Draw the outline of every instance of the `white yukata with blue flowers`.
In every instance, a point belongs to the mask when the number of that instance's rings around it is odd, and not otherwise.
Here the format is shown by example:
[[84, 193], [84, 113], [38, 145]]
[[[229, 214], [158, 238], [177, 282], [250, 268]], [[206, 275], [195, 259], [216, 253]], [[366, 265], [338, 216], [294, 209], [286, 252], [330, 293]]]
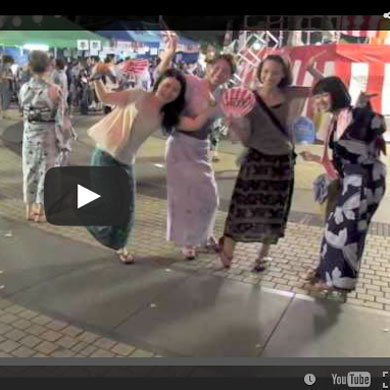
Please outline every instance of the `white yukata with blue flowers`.
[[46, 173], [50, 168], [62, 165], [63, 153], [70, 151], [70, 143], [73, 138], [72, 128], [69, 132], [65, 131], [65, 104], [61, 92], [58, 87], [41, 79], [32, 78], [29, 82], [24, 84], [21, 89], [19, 97], [20, 103], [23, 110], [24, 129], [23, 134], [22, 160], [23, 172], [23, 199], [26, 204], [44, 204], [44, 181]]

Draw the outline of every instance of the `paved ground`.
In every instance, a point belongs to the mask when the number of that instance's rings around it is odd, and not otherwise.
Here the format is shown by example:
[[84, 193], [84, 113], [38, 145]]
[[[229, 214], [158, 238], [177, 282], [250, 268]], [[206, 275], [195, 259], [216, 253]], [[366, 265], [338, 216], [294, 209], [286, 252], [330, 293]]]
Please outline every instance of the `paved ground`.
[[[346, 304], [342, 305], [338, 296], [330, 296], [328, 300], [308, 295], [299, 274], [317, 260], [323, 229], [311, 192], [312, 181], [321, 172], [317, 165], [298, 161], [296, 174], [297, 180], [293, 208], [286, 236], [271, 252], [274, 260], [263, 274], [255, 275], [249, 271], [259, 249], [256, 244], [238, 245], [232, 269], [225, 271], [215, 271], [216, 255], [204, 253], [194, 262], [183, 261], [178, 249], [165, 241], [166, 205], [165, 196], [164, 139], [158, 135], [149, 139], [141, 149], [137, 163], [137, 193], [136, 226], [130, 247], [135, 251], [138, 261], [135, 266], [125, 267], [115, 261], [111, 253], [96, 243], [83, 228], [31, 224], [24, 221], [21, 194], [20, 124], [15, 121], [1, 121], [0, 126], [0, 270], [0, 356], [173, 356], [386, 356], [390, 324], [390, 247], [389, 234], [390, 199], [387, 194], [368, 239], [357, 292], [349, 294]], [[223, 142], [221, 149], [221, 162], [215, 164], [221, 197], [221, 209], [218, 214], [216, 230], [218, 235], [222, 232], [227, 207], [237, 169], [235, 162], [240, 147]], [[72, 157], [72, 164], [87, 165], [92, 145], [85, 135], [86, 129], [97, 117], [77, 117], [76, 124], [80, 137]], [[356, 334], [352, 336], [348, 329], [356, 323], [360, 324], [361, 342], [356, 345]]]

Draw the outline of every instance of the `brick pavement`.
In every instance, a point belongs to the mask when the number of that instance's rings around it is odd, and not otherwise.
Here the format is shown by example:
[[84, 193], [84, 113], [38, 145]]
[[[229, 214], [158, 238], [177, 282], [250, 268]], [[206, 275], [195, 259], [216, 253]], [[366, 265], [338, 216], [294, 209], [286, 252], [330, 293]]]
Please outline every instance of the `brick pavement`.
[[9, 300], [0, 298], [0, 357], [17, 357], [21, 358], [38, 357], [132, 357], [161, 357], [154, 353], [140, 349], [134, 346], [116, 341], [101, 335], [90, 332], [62, 321], [57, 320], [24, 307], [13, 303]]
[[[201, 254], [197, 260], [189, 262], [183, 260], [178, 249], [165, 241], [166, 207], [165, 200], [137, 194], [135, 230], [129, 247], [140, 261], [152, 261], [154, 266], [184, 270], [192, 273], [209, 274], [271, 289], [307, 295], [313, 295], [305, 290], [300, 274], [317, 260], [323, 231], [322, 227], [289, 222], [285, 238], [279, 241], [279, 245], [270, 249], [273, 260], [266, 271], [260, 274], [253, 274], [250, 270], [259, 248], [259, 244], [238, 244], [231, 270], [216, 271], [215, 267], [217, 259], [215, 254]], [[156, 356], [149, 352], [137, 350], [134, 346], [125, 345], [105, 338], [39, 314], [5, 300], [0, 300], [0, 356], [133, 356]], [[347, 303], [390, 312], [390, 242], [386, 237], [370, 234], [368, 238], [358, 286], [355, 292], [348, 294]], [[17, 221], [24, 221], [21, 187], [21, 157], [0, 145], [0, 175], [2, 183], [0, 198], [0, 214]], [[34, 224], [30, 222], [31, 226], [51, 234], [55, 234], [92, 245], [100, 246], [85, 229], [77, 227], [59, 227], [46, 224]], [[221, 234], [226, 216], [225, 212], [219, 211], [217, 216], [216, 235]], [[0, 231], [0, 243], [18, 239], [7, 231]], [[337, 295], [329, 298], [337, 299]]]

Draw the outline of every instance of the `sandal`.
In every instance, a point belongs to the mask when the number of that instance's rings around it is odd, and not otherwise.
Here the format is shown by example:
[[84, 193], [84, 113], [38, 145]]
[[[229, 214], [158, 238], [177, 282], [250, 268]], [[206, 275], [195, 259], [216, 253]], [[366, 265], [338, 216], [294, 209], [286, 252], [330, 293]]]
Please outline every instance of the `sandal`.
[[195, 249], [191, 247], [192, 248], [187, 247], [183, 247], [182, 249], [182, 253], [187, 260], [194, 260], [196, 257], [196, 251]]
[[273, 259], [269, 256], [263, 256], [265, 257], [260, 256], [256, 259], [254, 267], [252, 268], [252, 272], [262, 272], [267, 269], [266, 268], [265, 265], [271, 261]]
[[302, 279], [306, 281], [314, 281], [316, 278], [317, 269], [313, 267], [313, 268], [308, 269], [302, 276], [301, 274]]
[[219, 240], [218, 244], [220, 249], [219, 252], [219, 256], [223, 266], [223, 268], [229, 269], [231, 265], [233, 259], [233, 255], [228, 255], [224, 250], [224, 237], [222, 236]]
[[337, 293], [341, 295], [342, 299], [346, 302], [348, 292], [352, 291], [350, 290], [338, 288], [334, 286], [328, 286], [325, 282], [321, 281], [317, 281], [316, 283], [312, 283], [305, 287], [309, 292], [320, 293], [324, 293], [326, 298], [327, 297], [333, 293]]
[[205, 248], [209, 251], [216, 252], [214, 253], [219, 253], [221, 249], [219, 244], [217, 242], [214, 237], [210, 237], [207, 244], [206, 244]]
[[135, 262], [134, 256], [129, 253], [130, 252], [124, 251], [117, 251], [115, 252], [118, 257], [120, 262], [123, 264], [127, 265], [134, 264]]

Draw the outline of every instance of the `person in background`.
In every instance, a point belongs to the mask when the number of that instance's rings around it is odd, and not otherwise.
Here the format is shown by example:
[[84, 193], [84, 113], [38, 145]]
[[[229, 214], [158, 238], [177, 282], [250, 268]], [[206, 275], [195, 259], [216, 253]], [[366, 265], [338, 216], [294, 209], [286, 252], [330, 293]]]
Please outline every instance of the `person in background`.
[[3, 55], [2, 62], [0, 66], [0, 118], [6, 119], [10, 119], [8, 112], [9, 107], [11, 102], [12, 94], [12, 88], [13, 76], [12, 72], [11, 67], [14, 62], [13, 58], [11, 56]]
[[60, 58], [55, 59], [55, 68], [52, 73], [52, 81], [61, 88], [63, 96], [66, 102], [68, 99], [68, 81], [67, 76], [65, 72], [65, 63], [64, 59]]
[[78, 88], [80, 108], [80, 113], [83, 115], [88, 115], [88, 111], [89, 103], [92, 99], [89, 83], [89, 79], [88, 66], [86, 60], [82, 60], [82, 67], [79, 74], [78, 81]]
[[64, 122], [65, 104], [60, 87], [52, 83], [50, 79], [50, 60], [47, 54], [41, 51], [31, 51], [29, 65], [33, 77], [22, 86], [20, 93], [20, 105], [23, 110], [23, 120], [24, 124], [22, 154], [23, 180], [23, 197], [26, 209], [26, 219], [41, 222], [45, 222], [44, 207], [44, 182], [46, 173], [49, 169], [58, 165], [60, 152], [66, 145], [67, 140], [62, 132], [64, 128]]
[[[106, 76], [103, 77], [103, 82], [109, 91], [113, 91], [118, 88], [118, 86], [110, 77]], [[104, 62], [104, 63], [114, 67], [115, 64], [115, 55], [113, 54], [108, 54]], [[111, 112], [114, 106], [112, 105], [104, 105], [104, 114], [107, 114]]]
[[[89, 107], [89, 110], [94, 111], [100, 111], [104, 108], [96, 93], [95, 87], [93, 82], [90, 82], [89, 85], [91, 93], [91, 103]], [[92, 74], [92, 70], [95, 66], [101, 62], [100, 58], [98, 56], [95, 56], [91, 57], [91, 64], [92, 68], [91, 69], [90, 75]]]

